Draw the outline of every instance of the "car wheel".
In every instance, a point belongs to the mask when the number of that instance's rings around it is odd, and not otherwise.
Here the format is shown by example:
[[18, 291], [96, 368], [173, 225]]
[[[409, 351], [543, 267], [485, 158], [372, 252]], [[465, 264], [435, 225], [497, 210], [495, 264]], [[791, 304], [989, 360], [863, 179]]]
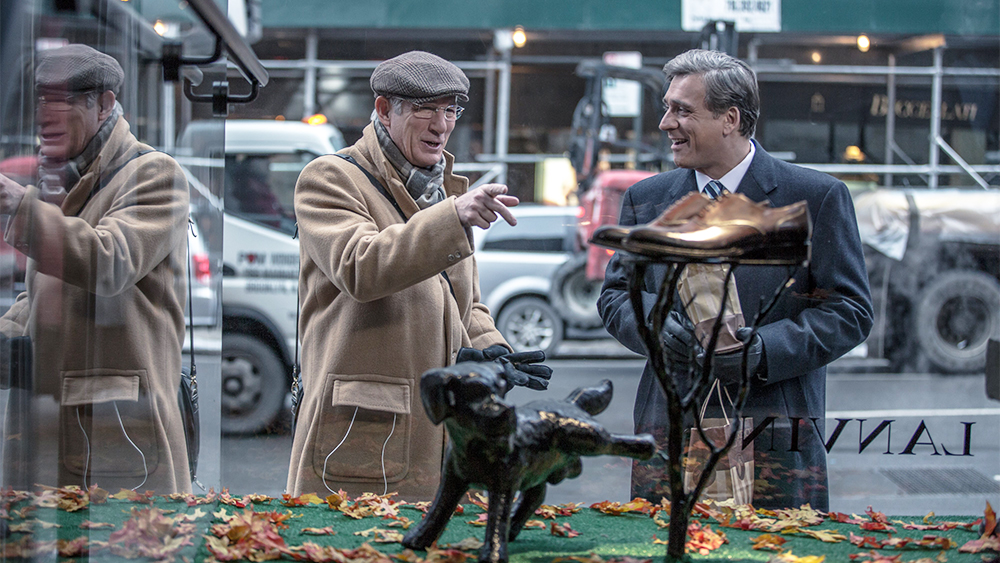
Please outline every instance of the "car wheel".
[[993, 278], [981, 272], [957, 270], [945, 272], [934, 279], [922, 290], [916, 309], [916, 333], [919, 346], [930, 362], [945, 373], [967, 373], [981, 371], [985, 366], [985, 356], [988, 340], [1000, 336], [1000, 321], [996, 314], [1000, 307], [1000, 284]]
[[589, 280], [586, 275], [586, 263], [587, 257], [586, 253], [580, 253], [561, 265], [553, 275], [550, 298], [553, 306], [570, 326], [587, 329], [603, 326], [597, 307], [597, 302], [601, 292], [602, 282], [598, 280]]
[[237, 333], [224, 333], [222, 339], [222, 358], [221, 365], [222, 387], [221, 404], [222, 412], [221, 429], [226, 434], [262, 432], [275, 420], [283, 404], [288, 387], [284, 366], [272, 348], [263, 342], [250, 336]]
[[534, 297], [522, 297], [512, 301], [503, 308], [497, 320], [498, 329], [515, 352], [535, 350], [541, 350], [550, 358], [563, 339], [563, 321], [554, 308], [542, 299]]

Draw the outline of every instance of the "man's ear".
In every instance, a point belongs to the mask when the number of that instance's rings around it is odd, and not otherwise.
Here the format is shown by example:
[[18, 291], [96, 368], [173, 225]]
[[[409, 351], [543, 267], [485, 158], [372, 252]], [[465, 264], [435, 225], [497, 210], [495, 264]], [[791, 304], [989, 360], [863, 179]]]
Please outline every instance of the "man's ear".
[[378, 118], [384, 127], [388, 127], [390, 122], [390, 114], [392, 111], [392, 104], [390, 100], [383, 96], [378, 96], [375, 100], [375, 110]]
[[741, 115], [739, 109], [734, 106], [727, 109], [723, 115], [724, 123], [724, 134], [727, 136], [733, 133], [739, 133], [741, 122]]
[[109, 90], [103, 92], [98, 96], [97, 101], [99, 112], [99, 120], [102, 122], [110, 116], [115, 105], [116, 99], [115, 93]]

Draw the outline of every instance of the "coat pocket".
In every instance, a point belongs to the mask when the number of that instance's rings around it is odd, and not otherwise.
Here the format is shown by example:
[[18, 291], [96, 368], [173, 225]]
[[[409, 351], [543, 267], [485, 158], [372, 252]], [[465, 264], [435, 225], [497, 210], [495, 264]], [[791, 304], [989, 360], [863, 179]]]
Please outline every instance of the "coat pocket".
[[154, 409], [147, 383], [145, 370], [93, 369], [63, 372], [61, 383], [61, 452], [64, 466], [71, 473], [82, 476], [86, 471], [94, 482], [100, 483], [100, 477], [133, 477], [142, 478], [156, 469], [160, 457], [156, 438]]
[[373, 375], [344, 377], [331, 375], [327, 377], [312, 456], [312, 464], [317, 476], [327, 482], [345, 481], [349, 482], [374, 481], [398, 482], [404, 478], [409, 470], [411, 418], [411, 386], [398, 380]]

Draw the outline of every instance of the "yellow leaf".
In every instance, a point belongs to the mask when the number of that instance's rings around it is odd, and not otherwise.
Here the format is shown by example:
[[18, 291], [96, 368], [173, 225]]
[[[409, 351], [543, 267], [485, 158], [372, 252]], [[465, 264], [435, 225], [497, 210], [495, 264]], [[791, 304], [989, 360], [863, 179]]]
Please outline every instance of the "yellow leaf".
[[839, 533], [835, 530], [819, 530], [801, 529], [798, 531], [827, 543], [835, 543], [846, 540], [846, 536]]
[[442, 546], [446, 548], [467, 551], [471, 551], [479, 549], [484, 545], [483, 541], [475, 537], [470, 536], [456, 543]]
[[811, 555], [800, 557], [793, 555], [790, 551], [775, 555], [770, 558], [767, 563], [823, 563], [825, 560], [825, 556], [821, 555], [819, 556]]
[[319, 505], [324, 503], [325, 501], [313, 493], [308, 493], [298, 496], [299, 500], [311, 504]]

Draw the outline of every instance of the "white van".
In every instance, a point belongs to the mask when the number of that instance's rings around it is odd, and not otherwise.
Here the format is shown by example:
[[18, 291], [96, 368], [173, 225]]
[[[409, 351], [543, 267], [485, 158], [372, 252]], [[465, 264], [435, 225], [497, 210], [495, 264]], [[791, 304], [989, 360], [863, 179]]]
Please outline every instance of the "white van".
[[294, 187], [299, 173], [306, 164], [317, 157], [343, 148], [344, 140], [339, 130], [329, 124], [311, 125], [305, 123], [263, 120], [230, 120], [225, 123], [224, 163], [218, 146], [221, 135], [219, 122], [192, 122], [179, 137], [177, 159], [195, 171], [196, 176], [222, 174], [224, 210], [222, 240], [222, 430], [226, 433], [253, 433], [267, 429], [283, 407], [289, 390], [294, 359], [298, 269], [298, 241], [294, 239], [295, 223], [293, 212]]

